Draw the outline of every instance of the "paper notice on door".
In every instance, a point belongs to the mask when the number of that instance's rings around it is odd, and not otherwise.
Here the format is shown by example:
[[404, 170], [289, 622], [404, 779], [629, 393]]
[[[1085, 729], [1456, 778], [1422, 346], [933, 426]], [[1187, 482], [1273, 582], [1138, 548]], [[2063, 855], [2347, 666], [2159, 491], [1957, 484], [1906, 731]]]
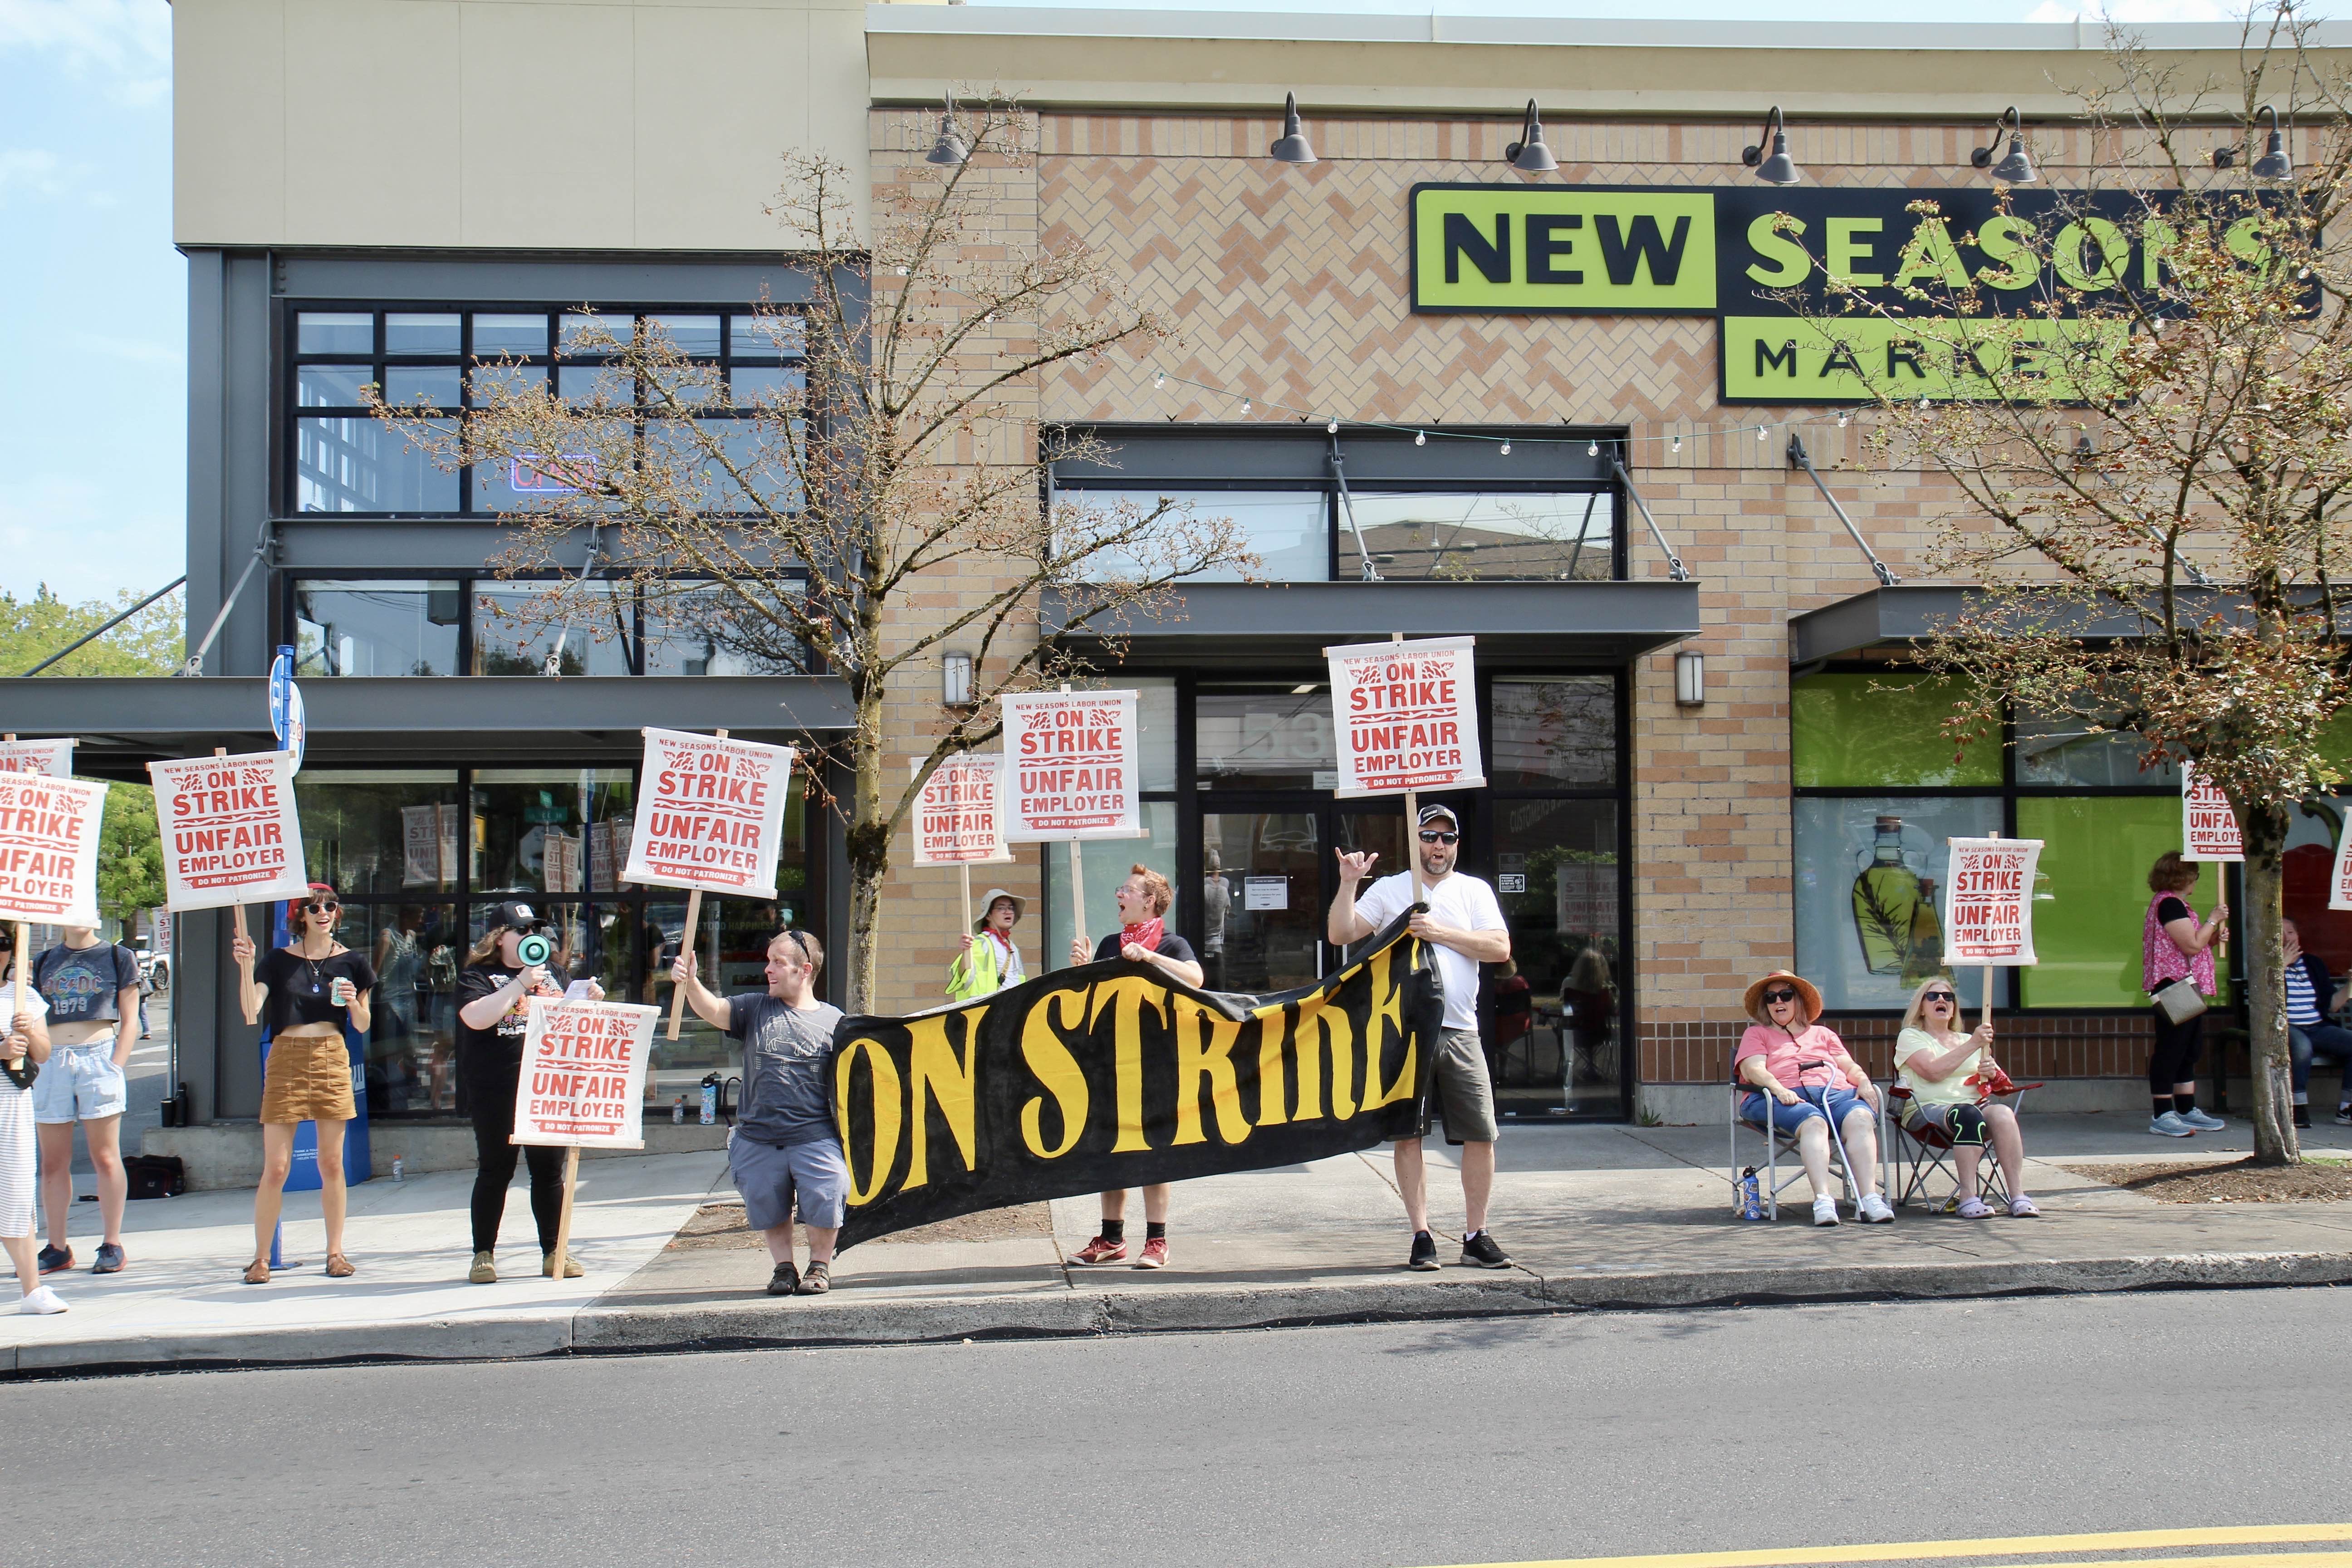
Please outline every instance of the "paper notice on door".
[[1244, 879], [1244, 910], [1250, 911], [1281, 911], [1288, 909], [1289, 879], [1278, 876], [1248, 876]]

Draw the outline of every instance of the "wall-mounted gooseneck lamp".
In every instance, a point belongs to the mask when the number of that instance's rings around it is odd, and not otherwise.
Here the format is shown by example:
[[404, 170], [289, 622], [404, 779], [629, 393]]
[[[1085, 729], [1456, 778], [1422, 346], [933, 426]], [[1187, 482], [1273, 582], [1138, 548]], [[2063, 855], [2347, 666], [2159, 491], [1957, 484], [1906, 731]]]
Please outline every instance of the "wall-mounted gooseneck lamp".
[[1516, 169], [1522, 173], [1538, 174], [1555, 171], [1559, 166], [1556, 158], [1546, 144], [1537, 100], [1529, 99], [1524, 114], [1521, 140], [1507, 144], [1504, 153], [1505, 159]]
[[954, 105], [951, 92], [944, 97], [939, 133], [933, 147], [926, 155], [926, 163], [936, 165], [951, 166], [964, 164], [970, 158], [969, 147], [955, 130], [953, 122]]
[[[2269, 118], [2265, 152], [2252, 162], [2249, 173], [2256, 179], [2270, 181], [2284, 180], [2293, 174], [2293, 164], [2285, 148], [2276, 106], [2265, 104], [2257, 110], [2255, 119]], [[2212, 166], [2222, 171], [2235, 167], [2239, 154], [2235, 146], [2220, 146], [2211, 153]]]
[[[1790, 155], [1782, 111], [1776, 104], [1768, 112], [1763, 130], [1759, 132], [1759, 143], [1744, 148], [1741, 161], [1744, 165], [1754, 170], [1759, 181], [1778, 185], [1790, 185], [1801, 183], [1802, 176]], [[1766, 147], [1769, 132], [1769, 154]]]
[[1318, 160], [1304, 132], [1295, 93], [1286, 93], [1284, 134], [1269, 146], [1268, 155], [1277, 161], [1293, 164], [1315, 163]]
[[[2020, 110], [2011, 105], [1997, 121], [1991, 145], [1972, 150], [1971, 165], [1979, 170], [1988, 170], [1994, 180], [2013, 184], [2033, 184], [2041, 181], [2026, 146]], [[2008, 152], [1996, 163], [1993, 156], [2001, 147], [2006, 134]]]

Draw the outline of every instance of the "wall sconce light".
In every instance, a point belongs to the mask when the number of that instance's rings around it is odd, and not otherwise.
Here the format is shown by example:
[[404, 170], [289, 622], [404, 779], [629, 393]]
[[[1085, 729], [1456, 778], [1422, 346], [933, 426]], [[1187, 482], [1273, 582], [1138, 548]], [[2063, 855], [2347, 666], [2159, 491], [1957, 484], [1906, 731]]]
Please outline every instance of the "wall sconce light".
[[1522, 139], [1507, 145], [1504, 153], [1505, 159], [1517, 170], [1523, 173], [1538, 174], [1558, 170], [1556, 159], [1545, 142], [1537, 100], [1529, 99], [1523, 119]]
[[926, 163], [935, 165], [950, 166], [964, 164], [969, 160], [970, 153], [968, 146], [955, 131], [953, 123], [954, 108], [951, 92], [943, 97], [943, 110], [938, 136], [933, 148], [926, 154]]
[[1694, 708], [1704, 706], [1706, 700], [1705, 654], [1697, 650], [1686, 648], [1676, 652], [1675, 661], [1675, 701], [1678, 707]]
[[1275, 160], [1293, 164], [1308, 164], [1318, 161], [1305, 135], [1295, 93], [1286, 93], [1284, 134], [1270, 145], [1268, 155]]
[[[2264, 153], [2252, 163], [2249, 173], [2256, 179], [2272, 181], [2287, 179], [2294, 172], [2291, 160], [2285, 150], [2277, 110], [2273, 105], [2264, 105], [2257, 110], [2256, 120], [2268, 116], [2269, 127]], [[2211, 153], [2212, 167], [2226, 171], [2235, 166], [2239, 154], [2235, 146], [2220, 146]]]
[[[1742, 164], [1756, 171], [1757, 176], [1761, 182], [1780, 185], [1791, 185], [1801, 182], [1801, 175], [1791, 157], [1781, 109], [1775, 104], [1768, 112], [1763, 131], [1759, 132], [1759, 144], [1745, 148], [1742, 154]], [[1764, 144], [1767, 132], [1769, 142], [1769, 156]]]
[[950, 651], [942, 656], [942, 701], [945, 706], [954, 708], [969, 707], [972, 704], [973, 668], [971, 655]]
[[[2021, 115], [2017, 108], [2011, 105], [1997, 121], [1991, 146], [1973, 149], [1970, 163], [1979, 170], [1988, 170], [1994, 180], [2014, 184], [2039, 184], [2039, 175], [2030, 158], [2022, 131]], [[2008, 153], [1996, 164], [1993, 154], [2001, 148], [2004, 132], [2007, 137]]]

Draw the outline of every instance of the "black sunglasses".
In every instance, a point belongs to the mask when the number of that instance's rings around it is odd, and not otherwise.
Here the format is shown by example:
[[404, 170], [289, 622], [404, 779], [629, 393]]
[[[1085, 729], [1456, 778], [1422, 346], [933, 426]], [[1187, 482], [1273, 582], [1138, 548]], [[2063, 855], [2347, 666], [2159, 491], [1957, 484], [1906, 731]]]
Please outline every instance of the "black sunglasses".
[[1769, 1004], [1775, 1004], [1795, 1000], [1798, 994], [1796, 990], [1786, 988], [1769, 990], [1762, 994], [1763, 1000]]
[[1452, 845], [1459, 842], [1460, 833], [1424, 829], [1419, 832], [1418, 837], [1422, 843], [1434, 845], [1438, 844]]
[[1949, 991], [1933, 991], [1923, 994], [1922, 1002], [1935, 1002], [1954, 1003], [1958, 1000], [1956, 994]]

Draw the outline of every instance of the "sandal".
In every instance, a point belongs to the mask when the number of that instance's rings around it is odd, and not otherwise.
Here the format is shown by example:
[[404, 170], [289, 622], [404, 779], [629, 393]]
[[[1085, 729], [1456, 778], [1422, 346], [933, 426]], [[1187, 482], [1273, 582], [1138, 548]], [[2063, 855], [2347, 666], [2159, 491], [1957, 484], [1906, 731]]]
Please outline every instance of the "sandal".
[[248, 1285], [260, 1285], [268, 1283], [270, 1279], [270, 1270], [266, 1259], [257, 1257], [243, 1271], [243, 1282]]
[[797, 1293], [803, 1295], [816, 1295], [827, 1293], [830, 1288], [829, 1262], [812, 1262], [800, 1279]]
[[325, 1275], [331, 1278], [348, 1278], [355, 1274], [355, 1268], [345, 1255], [339, 1253], [331, 1253], [328, 1257], [324, 1268]]

